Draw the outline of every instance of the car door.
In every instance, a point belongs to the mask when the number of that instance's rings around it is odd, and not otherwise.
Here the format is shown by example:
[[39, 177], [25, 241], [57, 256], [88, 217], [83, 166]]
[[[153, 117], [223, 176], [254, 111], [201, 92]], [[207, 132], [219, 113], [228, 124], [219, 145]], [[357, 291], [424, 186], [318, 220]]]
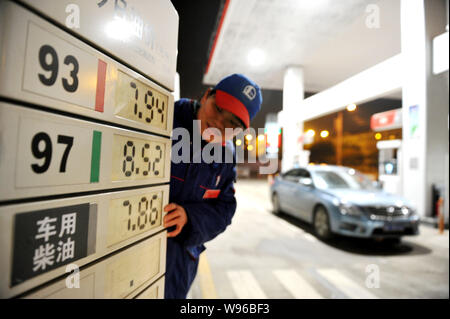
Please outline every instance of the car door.
[[280, 202], [281, 207], [286, 213], [295, 214], [296, 209], [295, 208], [295, 200], [294, 196], [295, 188], [298, 182], [298, 173], [299, 175], [298, 169], [293, 169], [283, 174], [278, 188], [279, 192], [279, 196]]
[[[316, 201], [316, 190], [312, 181], [310, 173], [305, 169], [300, 169], [298, 173], [299, 175], [299, 180], [295, 192], [292, 194], [295, 198], [295, 206], [297, 210], [297, 216], [306, 221], [311, 221], [312, 211]], [[310, 181], [311, 185], [306, 185], [306, 181]]]

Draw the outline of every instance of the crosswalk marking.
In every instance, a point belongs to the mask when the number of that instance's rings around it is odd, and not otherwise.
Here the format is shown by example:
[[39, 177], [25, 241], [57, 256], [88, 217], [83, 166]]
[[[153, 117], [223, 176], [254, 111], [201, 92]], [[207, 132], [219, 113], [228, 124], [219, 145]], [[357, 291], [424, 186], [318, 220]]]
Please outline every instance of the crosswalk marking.
[[234, 291], [239, 299], [267, 299], [267, 297], [262, 289], [251, 272], [246, 270], [241, 270], [239, 271], [228, 271], [227, 275], [232, 285]]
[[299, 299], [322, 299], [323, 297], [305, 280], [293, 270], [274, 270], [273, 273], [280, 282], [284, 287], [284, 288], [288, 290], [294, 298]]
[[371, 293], [366, 289], [357, 284], [338, 271], [334, 269], [320, 269], [316, 271], [328, 281], [350, 298], [355, 299], [377, 299], [378, 297]]

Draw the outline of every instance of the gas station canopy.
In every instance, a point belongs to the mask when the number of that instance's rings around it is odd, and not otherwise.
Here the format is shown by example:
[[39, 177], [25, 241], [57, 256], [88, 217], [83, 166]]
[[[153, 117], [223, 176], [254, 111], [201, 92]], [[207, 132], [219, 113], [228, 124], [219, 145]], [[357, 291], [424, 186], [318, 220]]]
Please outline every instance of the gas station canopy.
[[266, 0], [226, 0], [214, 38], [204, 79], [205, 84], [214, 84], [229, 73], [243, 73], [250, 77], [264, 89], [282, 89], [284, 73], [288, 66], [300, 66], [304, 69], [305, 91], [318, 92], [330, 87], [372, 66], [400, 53], [400, 0], [358, 0], [346, 1], [324, 0], [286, 0], [282, 1]]

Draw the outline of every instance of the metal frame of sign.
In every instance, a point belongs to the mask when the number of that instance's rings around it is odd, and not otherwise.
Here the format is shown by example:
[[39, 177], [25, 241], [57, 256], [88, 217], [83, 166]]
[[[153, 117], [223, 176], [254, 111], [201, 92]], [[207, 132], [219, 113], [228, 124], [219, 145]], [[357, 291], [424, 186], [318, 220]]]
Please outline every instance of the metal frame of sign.
[[[99, 120], [167, 136], [171, 136], [174, 97], [170, 92], [108, 57], [64, 31], [14, 3], [1, 1], [0, 6], [0, 57], [2, 62], [0, 66], [0, 96], [18, 100]], [[125, 94], [136, 97], [137, 110], [123, 114], [123, 109], [132, 108], [134, 103]], [[131, 105], [125, 108], [124, 99]], [[157, 119], [160, 114], [164, 116]], [[135, 87], [140, 86], [140, 91]], [[153, 96], [147, 96], [147, 92]]]
[[[0, 259], [0, 271], [3, 275], [0, 279], [0, 298], [8, 298], [22, 293], [65, 274], [65, 269], [68, 263], [74, 263], [80, 267], [159, 232], [164, 229], [162, 220], [166, 214], [162, 208], [168, 203], [169, 193], [169, 185], [144, 188], [86, 196], [13, 205], [9, 205], [0, 207], [0, 250], [4, 255], [12, 257]], [[65, 208], [85, 204], [89, 207], [89, 229], [77, 229], [77, 231], [88, 235], [86, 256], [79, 259], [70, 259], [56, 268], [41, 273], [13, 286], [13, 269], [16, 263], [13, 259], [17, 253], [14, 249], [17, 240], [25, 241], [32, 236], [32, 250], [44, 240], [38, 242], [34, 237], [34, 232], [24, 230], [17, 234], [17, 221], [16, 216], [26, 214], [32, 215], [51, 210], [61, 211]], [[120, 211], [113, 209], [114, 201], [121, 200], [125, 201], [138, 196], [148, 196], [156, 193], [162, 194], [158, 197], [162, 206], [158, 207], [154, 226], [150, 225], [150, 216], [148, 216], [148, 225], [146, 216], [151, 214], [151, 209], [147, 209], [145, 215], [145, 221], [141, 217], [136, 205], [132, 210], [132, 215], [129, 215], [127, 207]], [[131, 220], [131, 227], [139, 223], [146, 226], [141, 229], [133, 228], [127, 229], [127, 220]], [[30, 256], [29, 264], [30, 272], [33, 265], [33, 260]], [[59, 228], [53, 236], [58, 239]], [[20, 251], [22, 255], [26, 249], [22, 246]], [[25, 267], [26, 261], [22, 261], [20, 266]], [[62, 212], [57, 214], [61, 216]]]
[[[65, 194], [98, 190], [107, 190], [121, 187], [140, 186], [170, 182], [171, 144], [170, 139], [99, 124], [10, 104], [0, 103], [0, 142], [2, 149], [0, 156], [0, 173], [2, 180], [0, 187], [0, 201], [59, 194]], [[154, 168], [154, 173], [163, 177], [144, 177], [144, 169], [148, 163], [164, 163], [164, 169], [160, 172]], [[160, 159], [145, 159], [144, 142], [160, 151]], [[130, 140], [137, 145], [133, 149], [129, 147], [126, 154], [121, 153], [123, 149], [120, 139]], [[134, 166], [135, 160], [142, 163], [141, 167]], [[146, 175], [150, 176], [150, 164]], [[127, 169], [126, 173], [119, 173], [123, 169]], [[124, 176], [121, 180], [114, 175]]]
[[127, 298], [142, 299], [164, 299], [165, 277], [166, 276], [163, 276], [154, 283], [149, 286], [150, 287], [145, 288], [141, 291], [137, 291], [129, 295]]
[[[33, 299], [37, 298], [64, 299], [72, 299], [81, 298], [85, 299], [98, 298], [131, 298], [144, 290], [158, 279], [164, 274], [165, 268], [166, 241], [166, 232], [164, 231], [108, 258], [100, 261], [79, 271], [79, 288], [74, 287], [73, 273], [68, 273], [66, 278], [50, 283], [38, 290], [22, 296], [24, 298]], [[159, 251], [159, 261], [152, 263], [154, 261], [151, 257], [152, 250], [157, 247]], [[158, 270], [149, 276], [142, 271], [142, 268], [147, 269], [151, 269]]]

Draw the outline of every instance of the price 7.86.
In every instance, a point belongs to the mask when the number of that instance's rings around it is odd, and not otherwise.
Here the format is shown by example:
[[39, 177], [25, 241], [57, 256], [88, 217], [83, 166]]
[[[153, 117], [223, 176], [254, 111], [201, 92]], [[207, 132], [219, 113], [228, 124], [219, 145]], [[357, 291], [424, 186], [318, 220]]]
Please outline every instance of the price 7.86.
[[161, 226], [162, 218], [163, 192], [159, 191], [153, 192], [147, 192], [135, 195], [113, 199], [110, 203], [108, 218], [108, 245], [110, 246], [138, 235]]
[[158, 205], [161, 206], [160, 202], [157, 202], [158, 196], [154, 193], [149, 200], [146, 196], [142, 196], [139, 201], [137, 206], [137, 216], [135, 224], [131, 217], [136, 214], [132, 214], [133, 210], [133, 206], [130, 200], [124, 200], [122, 204], [128, 211], [129, 217], [127, 223], [127, 231], [133, 231], [137, 228], [138, 230], [142, 230], [147, 226], [147, 220], [151, 228], [156, 222], [161, 210], [161, 207], [157, 208], [156, 204], [160, 204]]

